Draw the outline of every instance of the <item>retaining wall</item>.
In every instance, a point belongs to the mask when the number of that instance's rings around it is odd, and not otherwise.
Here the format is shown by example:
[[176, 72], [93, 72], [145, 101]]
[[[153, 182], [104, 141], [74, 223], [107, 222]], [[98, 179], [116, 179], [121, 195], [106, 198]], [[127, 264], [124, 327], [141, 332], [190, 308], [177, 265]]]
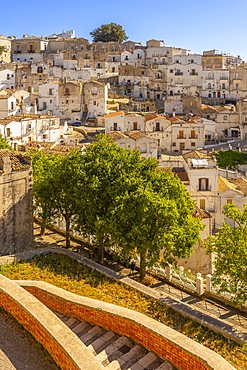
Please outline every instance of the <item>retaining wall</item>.
[[[166, 359], [179, 369], [188, 370], [203, 370], [207, 369], [216, 370], [226, 370], [235, 369], [230, 364], [219, 355], [200, 344], [149, 317], [129, 309], [92, 299], [76, 295], [51, 285], [45, 282], [27, 281], [18, 281], [18, 283], [48, 307], [62, 313], [90, 323], [129, 337], [164, 359]], [[90, 369], [86, 366], [85, 369]]]

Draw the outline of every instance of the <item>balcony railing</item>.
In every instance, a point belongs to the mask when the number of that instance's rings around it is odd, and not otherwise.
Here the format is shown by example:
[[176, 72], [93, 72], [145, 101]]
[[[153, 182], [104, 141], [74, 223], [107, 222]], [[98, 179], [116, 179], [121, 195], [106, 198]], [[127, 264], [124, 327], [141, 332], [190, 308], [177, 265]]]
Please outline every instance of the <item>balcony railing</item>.
[[228, 80], [229, 79], [228, 76], [220, 76], [220, 80]]
[[199, 75], [198, 74], [198, 72], [190, 72], [190, 75], [195, 76]]
[[202, 186], [197, 185], [196, 187], [197, 191], [211, 191], [211, 185], [206, 186], [208, 187]]
[[177, 135], [177, 139], [186, 139], [186, 135], [181, 136], [183, 135]]
[[189, 139], [198, 139], [198, 135], [193, 135], [191, 136], [190, 134]]
[[175, 71], [175, 75], [183, 75], [183, 72], [181, 72], [177, 71], [176, 73]]
[[209, 75], [204, 78], [207, 80], [213, 80], [214, 78], [214, 76], [211, 76]]

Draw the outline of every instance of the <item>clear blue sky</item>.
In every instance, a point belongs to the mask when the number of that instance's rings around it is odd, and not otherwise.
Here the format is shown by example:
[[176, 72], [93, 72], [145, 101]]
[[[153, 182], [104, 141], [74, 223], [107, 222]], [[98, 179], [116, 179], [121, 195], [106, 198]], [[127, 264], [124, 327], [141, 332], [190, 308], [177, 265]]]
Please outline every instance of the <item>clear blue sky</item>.
[[11, 3], [5, 0], [0, 0], [0, 10], [1, 16], [0, 33], [20, 37], [25, 33], [32, 35], [45, 36], [54, 33], [58, 33], [63, 30], [74, 29], [77, 37], [81, 36], [91, 41], [90, 32], [104, 23], [114, 22], [123, 26], [130, 40], [140, 42], [145, 45], [147, 40], [154, 38], [164, 40], [167, 46], [183, 47], [195, 52], [201, 53], [205, 50], [214, 49], [234, 55], [239, 55], [247, 62], [247, 0], [141, 0], [127, 0], [123, 1], [103, 0], [45, 0], [41, 1], [33, 0], [15, 0]]

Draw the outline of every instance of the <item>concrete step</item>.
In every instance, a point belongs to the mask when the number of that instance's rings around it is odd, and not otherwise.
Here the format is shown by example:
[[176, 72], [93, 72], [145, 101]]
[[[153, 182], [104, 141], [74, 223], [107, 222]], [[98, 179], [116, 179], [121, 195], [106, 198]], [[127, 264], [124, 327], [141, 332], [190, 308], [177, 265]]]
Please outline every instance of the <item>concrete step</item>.
[[88, 348], [95, 356], [102, 351], [117, 339], [118, 337], [116, 334], [110, 331], [107, 332], [98, 338], [88, 346]]
[[146, 352], [146, 350], [141, 346], [136, 344], [133, 348], [131, 348], [128, 352], [117, 358], [111, 362], [106, 367], [107, 370], [117, 370], [121, 369], [122, 370], [126, 370], [132, 365], [138, 361]]
[[99, 326], [93, 326], [91, 329], [81, 336], [79, 337], [86, 346], [90, 345], [90, 344], [101, 336], [107, 332]]
[[153, 353], [152, 352], [148, 352], [148, 353], [132, 366], [131, 365], [131, 369], [129, 367], [128, 370], [141, 370], [148, 368], [146, 367], [150, 365], [153, 363], [157, 360], [157, 356]]
[[[129, 344], [130, 346], [132, 345], [130, 339], [126, 337], [122, 336], [112, 343], [95, 357], [102, 363], [107, 360], [108, 360], [108, 358], [122, 347]], [[109, 360], [108, 364], [110, 362]]]
[[75, 318], [66, 316], [56, 312], [54, 312], [82, 341], [95, 356], [98, 361], [108, 370], [175, 370], [175, 368], [168, 362], [160, 358], [140, 345], [135, 343], [129, 338], [119, 335], [113, 332], [104, 330], [102, 327], [96, 326], [84, 321], [81, 321]]

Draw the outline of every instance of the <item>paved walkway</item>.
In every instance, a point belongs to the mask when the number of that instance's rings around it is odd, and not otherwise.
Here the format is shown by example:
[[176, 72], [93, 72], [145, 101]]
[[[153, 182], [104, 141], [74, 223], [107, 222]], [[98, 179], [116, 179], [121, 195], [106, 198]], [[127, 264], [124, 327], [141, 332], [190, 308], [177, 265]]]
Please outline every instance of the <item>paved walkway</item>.
[[31, 338], [29, 334], [16, 323], [13, 319], [1, 312], [0, 313], [0, 370], [24, 370], [22, 369], [30, 370], [55, 370], [59, 369], [53, 361], [48, 359], [44, 354], [41, 348], [37, 346], [37, 342]]
[[[169, 285], [163, 282], [158, 281], [151, 287], [144, 286], [129, 276], [130, 270], [124, 268], [117, 272], [105, 266], [101, 265], [86, 257], [86, 252], [82, 250], [75, 252], [62, 248], [65, 243], [64, 237], [49, 230], [47, 234], [41, 237], [38, 235], [39, 229], [37, 225], [35, 229], [36, 236], [34, 245], [36, 250], [21, 254], [15, 256], [22, 259], [29, 258], [38, 253], [43, 254], [52, 251], [67, 254], [84, 264], [114, 279], [134, 288], [168, 306], [199, 323], [219, 333], [228, 338], [231, 338], [241, 345], [247, 341], [247, 315], [238, 311], [233, 308], [228, 308], [210, 301], [204, 301]], [[12, 261], [15, 257], [0, 257], [0, 263], [4, 261]], [[78, 243], [72, 242], [72, 247], [76, 247]]]

